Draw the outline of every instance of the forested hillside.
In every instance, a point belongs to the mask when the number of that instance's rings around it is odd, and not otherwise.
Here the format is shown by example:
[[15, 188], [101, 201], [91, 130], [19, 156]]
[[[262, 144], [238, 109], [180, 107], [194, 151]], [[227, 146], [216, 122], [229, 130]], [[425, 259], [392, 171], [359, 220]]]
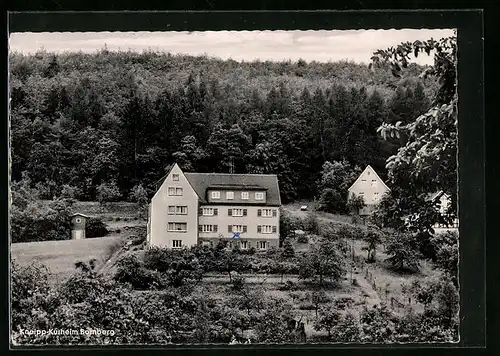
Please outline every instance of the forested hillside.
[[228, 172], [233, 161], [235, 173], [278, 173], [283, 202], [318, 196], [317, 187], [324, 161], [346, 161], [354, 167], [370, 164], [384, 177], [386, 159], [396, 152], [399, 143], [396, 139], [385, 141], [378, 137], [376, 130], [382, 123], [409, 122], [428, 110], [437, 86], [435, 79], [418, 79], [423, 69], [411, 63], [400, 77], [394, 77], [389, 69], [372, 72], [367, 66], [346, 62], [325, 63], [287, 62], [258, 62], [244, 63], [228, 60], [154, 53], [110, 52], [103, 50], [94, 54], [71, 53], [58, 55], [42, 52], [32, 55], [11, 54], [9, 58], [11, 109], [11, 143], [12, 179], [17, 182], [26, 176], [44, 199], [60, 196], [64, 190], [73, 191], [76, 198], [82, 200], [95, 200], [99, 187], [117, 191], [116, 200], [127, 199], [134, 188], [141, 185], [152, 195], [155, 182], [164, 175], [166, 166], [176, 161], [184, 170], [204, 172]]

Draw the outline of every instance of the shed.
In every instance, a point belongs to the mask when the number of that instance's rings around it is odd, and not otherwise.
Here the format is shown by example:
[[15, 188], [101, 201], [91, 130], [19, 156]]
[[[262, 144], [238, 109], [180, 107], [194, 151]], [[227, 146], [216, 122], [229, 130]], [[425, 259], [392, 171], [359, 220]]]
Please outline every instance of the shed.
[[85, 229], [87, 220], [91, 217], [88, 216], [80, 213], [76, 213], [72, 215], [71, 216], [72, 229], [71, 234], [71, 239], [75, 240], [78, 239], [85, 239]]

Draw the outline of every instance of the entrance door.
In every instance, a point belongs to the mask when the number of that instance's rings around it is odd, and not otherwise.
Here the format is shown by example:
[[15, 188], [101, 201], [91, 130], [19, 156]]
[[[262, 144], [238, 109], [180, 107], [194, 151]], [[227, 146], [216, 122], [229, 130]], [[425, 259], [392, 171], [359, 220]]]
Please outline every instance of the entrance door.
[[83, 239], [83, 230], [75, 230], [75, 239]]

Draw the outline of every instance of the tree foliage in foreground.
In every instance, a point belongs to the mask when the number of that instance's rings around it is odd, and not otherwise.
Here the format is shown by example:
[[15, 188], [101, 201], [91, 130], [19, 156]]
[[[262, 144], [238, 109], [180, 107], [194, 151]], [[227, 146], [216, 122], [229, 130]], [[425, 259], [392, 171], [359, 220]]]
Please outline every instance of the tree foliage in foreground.
[[393, 123], [384, 123], [378, 130], [384, 138], [397, 137], [402, 139], [403, 143], [396, 153], [387, 159], [388, 178], [392, 189], [391, 194], [382, 206], [382, 212], [387, 223], [394, 223], [393, 227], [404, 228], [403, 219], [410, 219], [411, 229], [416, 231], [433, 233], [432, 226], [443, 218], [435, 212], [437, 205], [427, 199], [429, 194], [442, 190], [451, 197], [452, 201], [446, 215], [451, 222], [456, 215], [457, 177], [457, 91], [456, 80], [457, 48], [456, 36], [437, 40], [408, 42], [389, 49], [375, 52], [373, 58], [373, 68], [389, 64], [395, 76], [401, 76], [401, 71], [409, 65], [409, 54], [416, 56], [433, 53], [435, 63], [422, 73], [421, 77], [435, 76], [439, 83], [439, 88], [432, 102], [432, 106], [429, 110], [408, 123], [399, 122]]

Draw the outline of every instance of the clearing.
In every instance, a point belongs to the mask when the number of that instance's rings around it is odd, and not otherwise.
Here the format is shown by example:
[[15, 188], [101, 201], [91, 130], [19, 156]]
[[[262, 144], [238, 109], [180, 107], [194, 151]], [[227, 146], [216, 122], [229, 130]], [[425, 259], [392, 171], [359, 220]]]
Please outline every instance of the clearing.
[[36, 261], [46, 266], [49, 270], [55, 283], [63, 281], [75, 272], [75, 262], [82, 261], [88, 261], [95, 257], [98, 268], [104, 264], [123, 244], [125, 240], [125, 236], [115, 235], [110, 235], [102, 238], [93, 238], [77, 240], [43, 241], [39, 242], [15, 243], [11, 244], [11, 255], [20, 265], [28, 265]]

